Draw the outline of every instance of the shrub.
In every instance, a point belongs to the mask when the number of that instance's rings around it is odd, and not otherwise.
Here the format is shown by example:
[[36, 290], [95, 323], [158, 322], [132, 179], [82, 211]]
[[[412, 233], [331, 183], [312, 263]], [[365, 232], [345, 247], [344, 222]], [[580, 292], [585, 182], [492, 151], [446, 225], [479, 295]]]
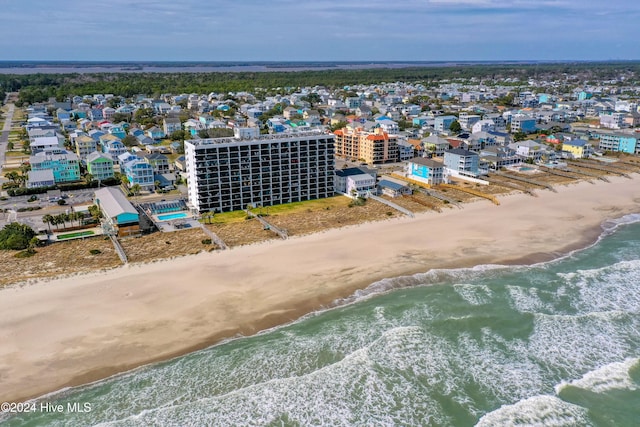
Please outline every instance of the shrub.
[[19, 258], [27, 258], [32, 256], [36, 254], [37, 252], [33, 249], [27, 249], [16, 253], [14, 256], [14, 257]]
[[28, 248], [31, 240], [36, 234], [32, 228], [26, 225], [14, 222], [6, 225], [0, 232], [0, 249], [9, 250], [22, 250]]
[[212, 240], [210, 239], [204, 239], [200, 242], [204, 245], [208, 245], [212, 244]]
[[63, 206], [61, 205], [66, 205], [66, 201], [63, 199], [59, 199], [57, 202], [58, 205]]
[[95, 255], [101, 254], [101, 251], [97, 249], [92, 249], [88, 252], [90, 252], [90, 254]]

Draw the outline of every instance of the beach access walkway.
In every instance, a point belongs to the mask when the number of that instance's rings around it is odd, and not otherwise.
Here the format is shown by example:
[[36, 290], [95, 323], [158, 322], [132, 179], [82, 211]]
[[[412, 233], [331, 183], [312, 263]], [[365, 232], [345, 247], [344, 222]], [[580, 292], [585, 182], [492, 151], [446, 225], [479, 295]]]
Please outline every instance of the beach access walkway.
[[225, 250], [229, 248], [228, 247], [220, 237], [215, 233], [207, 228], [204, 224], [200, 223], [199, 224], [200, 228], [211, 238], [212, 242], [218, 246], [221, 250]]
[[252, 212], [248, 209], [246, 209], [247, 215], [257, 219], [263, 226], [265, 230], [270, 230], [278, 234], [281, 238], [286, 240], [288, 238], [288, 234], [286, 230], [280, 228], [270, 223], [261, 216], [256, 214]]
[[393, 208], [406, 215], [412, 218], [414, 218], [415, 217], [414, 213], [405, 208], [402, 207], [397, 204], [383, 198], [374, 195], [370, 193], [365, 196], [374, 200]]

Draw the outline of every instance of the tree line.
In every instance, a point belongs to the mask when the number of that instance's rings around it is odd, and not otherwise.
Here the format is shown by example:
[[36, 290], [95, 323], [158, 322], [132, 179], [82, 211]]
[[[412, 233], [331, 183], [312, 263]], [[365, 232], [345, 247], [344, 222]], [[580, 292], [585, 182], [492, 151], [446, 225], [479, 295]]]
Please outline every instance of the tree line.
[[0, 92], [20, 91], [19, 104], [45, 101], [53, 97], [60, 101], [77, 94], [111, 93], [126, 97], [141, 94], [152, 96], [164, 93], [255, 92], [256, 88], [263, 88], [269, 93], [302, 87], [322, 86], [332, 89], [361, 84], [369, 85], [384, 82], [420, 82], [428, 86], [444, 79], [488, 79], [515, 78], [525, 81], [536, 76], [557, 77], [577, 74], [582, 81], [616, 79], [623, 73], [633, 73], [635, 78], [640, 70], [640, 62], [580, 62], [564, 64], [555, 63], [545, 64], [494, 64], [396, 68], [315, 70], [284, 72], [219, 72], [197, 73], [120, 73], [55, 74], [0, 75]]

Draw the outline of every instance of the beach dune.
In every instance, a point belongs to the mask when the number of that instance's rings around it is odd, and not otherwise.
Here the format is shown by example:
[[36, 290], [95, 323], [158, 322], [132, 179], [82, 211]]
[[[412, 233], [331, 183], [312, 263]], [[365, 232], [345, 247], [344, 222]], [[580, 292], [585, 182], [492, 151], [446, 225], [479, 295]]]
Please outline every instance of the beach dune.
[[150, 362], [162, 360], [208, 346], [225, 338], [250, 334], [294, 320], [307, 313], [326, 307], [383, 278], [428, 271], [433, 268], [465, 267], [488, 263], [532, 263], [550, 259], [593, 242], [601, 232], [600, 224], [605, 220], [640, 211], [640, 178], [635, 174], [632, 179], [610, 178], [611, 182], [581, 183], [558, 188], [558, 192], [538, 191], [538, 198], [520, 194], [500, 198], [501, 206], [481, 201], [445, 211], [327, 231], [318, 234], [142, 265], [130, 265], [110, 271], [10, 287], [0, 292], [0, 401], [20, 401], [65, 387], [97, 380]]

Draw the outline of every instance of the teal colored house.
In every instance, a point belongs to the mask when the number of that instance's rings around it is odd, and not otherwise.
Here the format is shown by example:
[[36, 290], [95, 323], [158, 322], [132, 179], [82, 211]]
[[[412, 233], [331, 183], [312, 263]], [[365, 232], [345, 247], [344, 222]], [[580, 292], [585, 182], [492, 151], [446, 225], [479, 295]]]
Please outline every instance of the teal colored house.
[[110, 128], [108, 132], [112, 135], [116, 136], [117, 137], [121, 140], [125, 138], [126, 136], [126, 132], [123, 126], [114, 126]]
[[58, 154], [53, 154], [49, 152], [40, 152], [30, 157], [29, 161], [31, 166], [32, 171], [52, 170], [55, 183], [70, 182], [77, 181], [81, 179], [79, 163], [79, 159], [76, 154], [64, 151]]
[[426, 158], [416, 157], [407, 162], [406, 172], [408, 178], [431, 185], [436, 185], [443, 182], [443, 172], [444, 168], [443, 163]]
[[619, 142], [618, 151], [631, 154], [635, 154], [636, 150], [637, 142], [637, 138], [630, 136], [624, 137], [626, 136], [619, 136]]
[[637, 154], [640, 148], [638, 142], [638, 137], [632, 135], [620, 133], [606, 133], [604, 132], [598, 135], [600, 140], [599, 147], [601, 150], [617, 152], [617, 151], [632, 154]]

